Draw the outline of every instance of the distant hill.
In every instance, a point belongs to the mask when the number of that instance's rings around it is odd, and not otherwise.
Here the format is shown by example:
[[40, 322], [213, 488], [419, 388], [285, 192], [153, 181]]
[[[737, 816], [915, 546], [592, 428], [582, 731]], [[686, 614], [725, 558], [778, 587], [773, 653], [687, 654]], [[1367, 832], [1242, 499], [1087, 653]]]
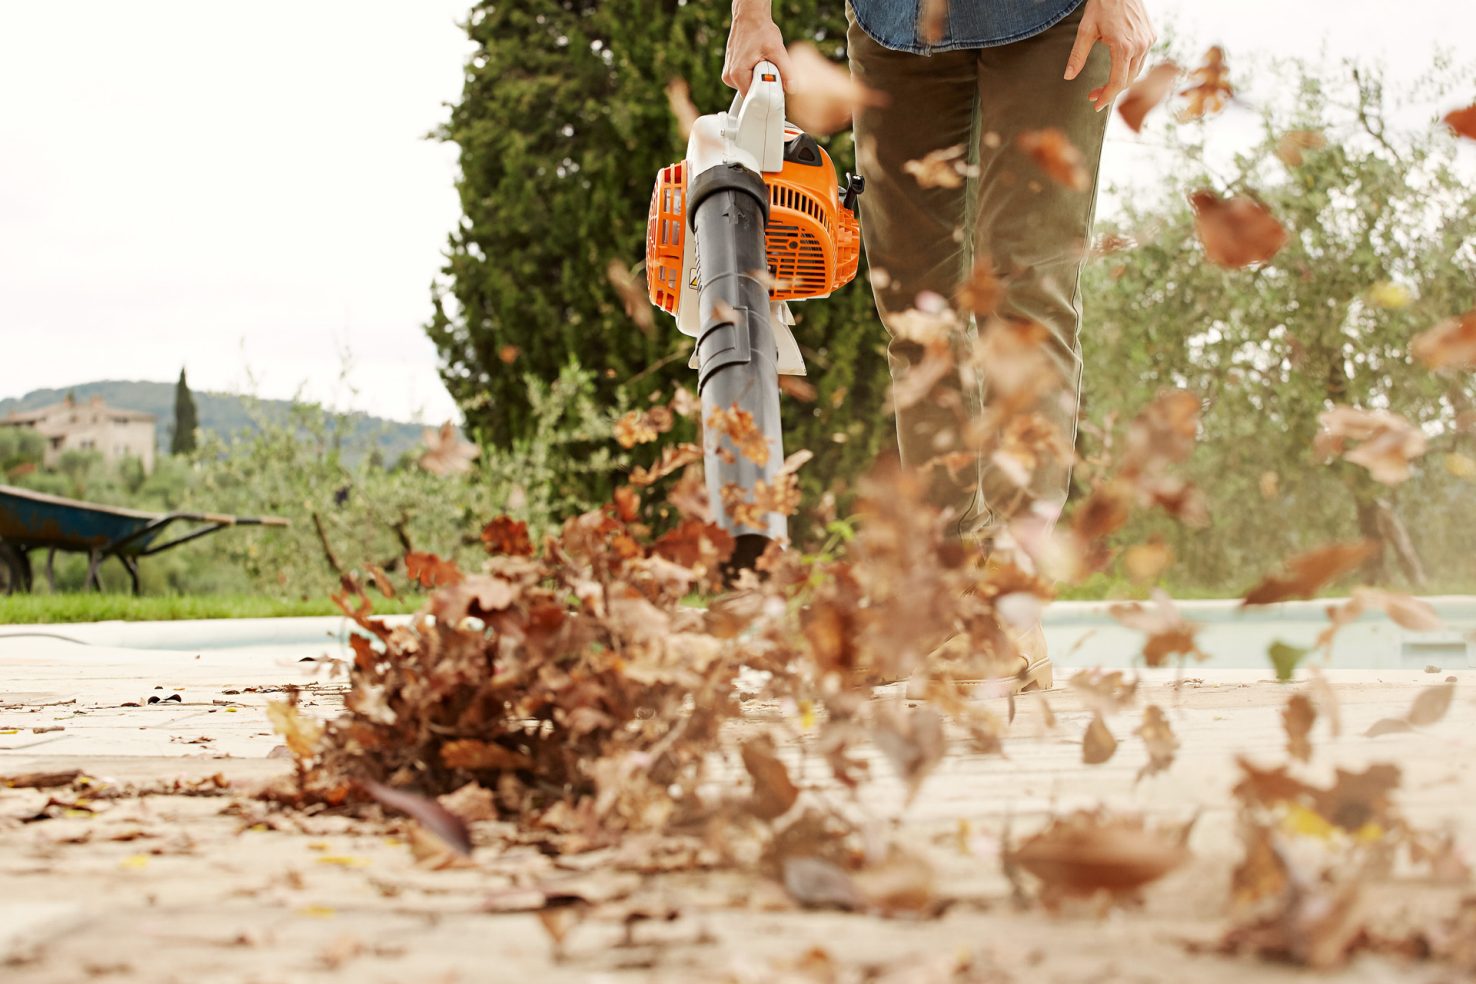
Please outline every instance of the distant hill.
[[[17, 398], [0, 399], [0, 418], [14, 411], [28, 410], [61, 401], [70, 393], [80, 402], [97, 395], [112, 406], [152, 413], [156, 418], [156, 440], [160, 451], [167, 451], [172, 435], [175, 383], [105, 380], [84, 383], [62, 388], [36, 390]], [[257, 429], [252, 413], [265, 420], [288, 420], [291, 402], [282, 400], [255, 400], [237, 395], [193, 390], [200, 428], [224, 436]], [[352, 458], [378, 447], [387, 462], [392, 462], [402, 453], [413, 449], [420, 443], [424, 427], [420, 425], [382, 419], [360, 412], [348, 414], [349, 430], [344, 449]], [[248, 413], [248, 405], [254, 405], [253, 411]]]

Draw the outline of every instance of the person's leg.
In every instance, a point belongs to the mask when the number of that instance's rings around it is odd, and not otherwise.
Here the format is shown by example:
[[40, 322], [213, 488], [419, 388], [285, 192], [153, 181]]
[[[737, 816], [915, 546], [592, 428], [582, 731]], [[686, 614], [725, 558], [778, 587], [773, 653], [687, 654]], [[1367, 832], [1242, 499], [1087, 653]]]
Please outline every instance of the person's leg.
[[[960, 146], [966, 160], [976, 138], [977, 67], [975, 51], [954, 51], [925, 56], [889, 50], [868, 37], [851, 16], [847, 49], [854, 78], [885, 96], [886, 104], [858, 109], [854, 122], [858, 169], [867, 185], [859, 200], [862, 233], [878, 312], [889, 334], [888, 359], [894, 385], [901, 391], [923, 362], [924, 347], [898, 330], [907, 312], [915, 308], [919, 294], [934, 293], [950, 302], [971, 261], [972, 246], [965, 231], [966, 187], [961, 174], [956, 188], [921, 182], [904, 166], [937, 151]], [[921, 469], [939, 456], [964, 449], [963, 436], [969, 416], [977, 411], [978, 394], [964, 394], [955, 371], [929, 388], [927, 396], [896, 411], [900, 457], [904, 469]], [[979, 499], [977, 468], [928, 467], [927, 496], [929, 503], [951, 512], [955, 533], [967, 522]], [[951, 340], [960, 357], [969, 349], [965, 331], [959, 329]]]
[[[973, 229], [976, 255], [990, 257], [1004, 284], [1003, 297], [996, 313], [1003, 318], [1037, 323], [1045, 328], [1041, 350], [1056, 377], [1033, 407], [984, 416], [995, 432], [984, 434], [986, 450], [1009, 441], [997, 430], [1015, 427], [1018, 440], [1036, 443], [1034, 468], [1001, 468], [986, 452], [981, 462], [984, 497], [993, 512], [993, 523], [1002, 524], [1032, 503], [1048, 515], [1065, 504], [1077, 421], [1082, 367], [1079, 339], [1082, 310], [1079, 285], [1095, 208], [1098, 168], [1109, 111], [1095, 112], [1086, 94], [1107, 81], [1111, 65], [1107, 50], [1098, 44], [1076, 80], [1062, 79], [1082, 13], [1081, 7], [1060, 23], [1035, 37], [978, 52], [979, 118], [982, 146]], [[1086, 181], [1084, 190], [1074, 189], [1051, 178], [1019, 145], [1022, 133], [1057, 128], [1081, 154]], [[986, 359], [990, 350], [987, 337], [980, 349]], [[986, 383], [986, 403], [997, 409]], [[996, 330], [981, 323], [980, 332]]]

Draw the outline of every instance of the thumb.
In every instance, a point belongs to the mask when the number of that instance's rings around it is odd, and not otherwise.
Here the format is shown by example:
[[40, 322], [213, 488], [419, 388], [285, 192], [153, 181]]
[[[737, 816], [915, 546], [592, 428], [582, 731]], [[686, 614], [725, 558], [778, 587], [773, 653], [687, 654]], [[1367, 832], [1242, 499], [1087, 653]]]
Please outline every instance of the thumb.
[[1099, 36], [1095, 25], [1084, 21], [1079, 27], [1077, 35], [1067, 63], [1064, 77], [1067, 81], [1074, 79], [1082, 69], [1092, 46]]
[[774, 51], [770, 53], [770, 58], [775, 64], [779, 71], [782, 85], [786, 93], [793, 91], [793, 71], [787, 50], [783, 47], [779, 47]]

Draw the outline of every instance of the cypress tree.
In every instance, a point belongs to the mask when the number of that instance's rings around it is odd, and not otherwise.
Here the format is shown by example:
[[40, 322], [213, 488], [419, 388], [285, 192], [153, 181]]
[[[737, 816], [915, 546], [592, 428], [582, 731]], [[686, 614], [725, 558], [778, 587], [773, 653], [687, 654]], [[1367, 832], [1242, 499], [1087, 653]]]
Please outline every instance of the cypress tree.
[[184, 368], [182, 368], [176, 387], [174, 411], [174, 424], [170, 451], [174, 454], [187, 454], [196, 450], [198, 422], [197, 409], [191, 392], [188, 386]]
[[[475, 47], [466, 64], [463, 94], [438, 136], [460, 148], [462, 221], [452, 233], [427, 332], [439, 348], [444, 382], [465, 413], [468, 429], [484, 442], [504, 446], [529, 432], [524, 372], [551, 380], [572, 356], [597, 372], [600, 396], [611, 401], [622, 386], [634, 406], [680, 382], [695, 389], [695, 375], [685, 365], [693, 344], [660, 312], [650, 337], [631, 323], [604, 272], [613, 258], [633, 268], [643, 257], [647, 206], [657, 170], [683, 156], [685, 147], [663, 91], [672, 78], [686, 79], [700, 112], [724, 109], [733, 97], [720, 79], [728, 25], [728, 4], [659, 0], [523, 0], [476, 3], [464, 25]], [[802, 472], [809, 494], [859, 470], [893, 431], [886, 398], [885, 332], [876, 317], [863, 270], [857, 281], [829, 299], [796, 305], [797, 331], [818, 395], [809, 404], [785, 396], [786, 449], [810, 448], [817, 457]], [[828, 56], [843, 61], [845, 25], [842, 5], [818, 0], [776, 0], [775, 17], [789, 40], [811, 39]], [[825, 142], [839, 171], [854, 170], [854, 148], [848, 131]], [[510, 367], [498, 355], [510, 344], [520, 355]]]

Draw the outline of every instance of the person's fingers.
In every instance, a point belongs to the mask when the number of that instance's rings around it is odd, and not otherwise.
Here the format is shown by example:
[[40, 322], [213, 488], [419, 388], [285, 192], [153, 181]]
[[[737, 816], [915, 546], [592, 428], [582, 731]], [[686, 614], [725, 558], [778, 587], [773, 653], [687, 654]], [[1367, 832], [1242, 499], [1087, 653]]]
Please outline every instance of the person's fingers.
[[1108, 82], [1103, 88], [1098, 98], [1094, 100], [1096, 110], [1100, 111], [1110, 104], [1125, 88], [1128, 69], [1128, 55], [1125, 47], [1119, 44], [1110, 45], [1111, 59], [1111, 74]]
[[1085, 65], [1086, 60], [1092, 46], [1099, 35], [1094, 20], [1083, 19], [1078, 28], [1074, 44], [1069, 56], [1065, 71], [1064, 78], [1069, 81], [1075, 78]]
[[779, 47], [772, 54], [771, 59], [779, 70], [783, 87], [786, 92], [792, 91], [792, 80], [793, 74], [792, 65], [786, 48]]

